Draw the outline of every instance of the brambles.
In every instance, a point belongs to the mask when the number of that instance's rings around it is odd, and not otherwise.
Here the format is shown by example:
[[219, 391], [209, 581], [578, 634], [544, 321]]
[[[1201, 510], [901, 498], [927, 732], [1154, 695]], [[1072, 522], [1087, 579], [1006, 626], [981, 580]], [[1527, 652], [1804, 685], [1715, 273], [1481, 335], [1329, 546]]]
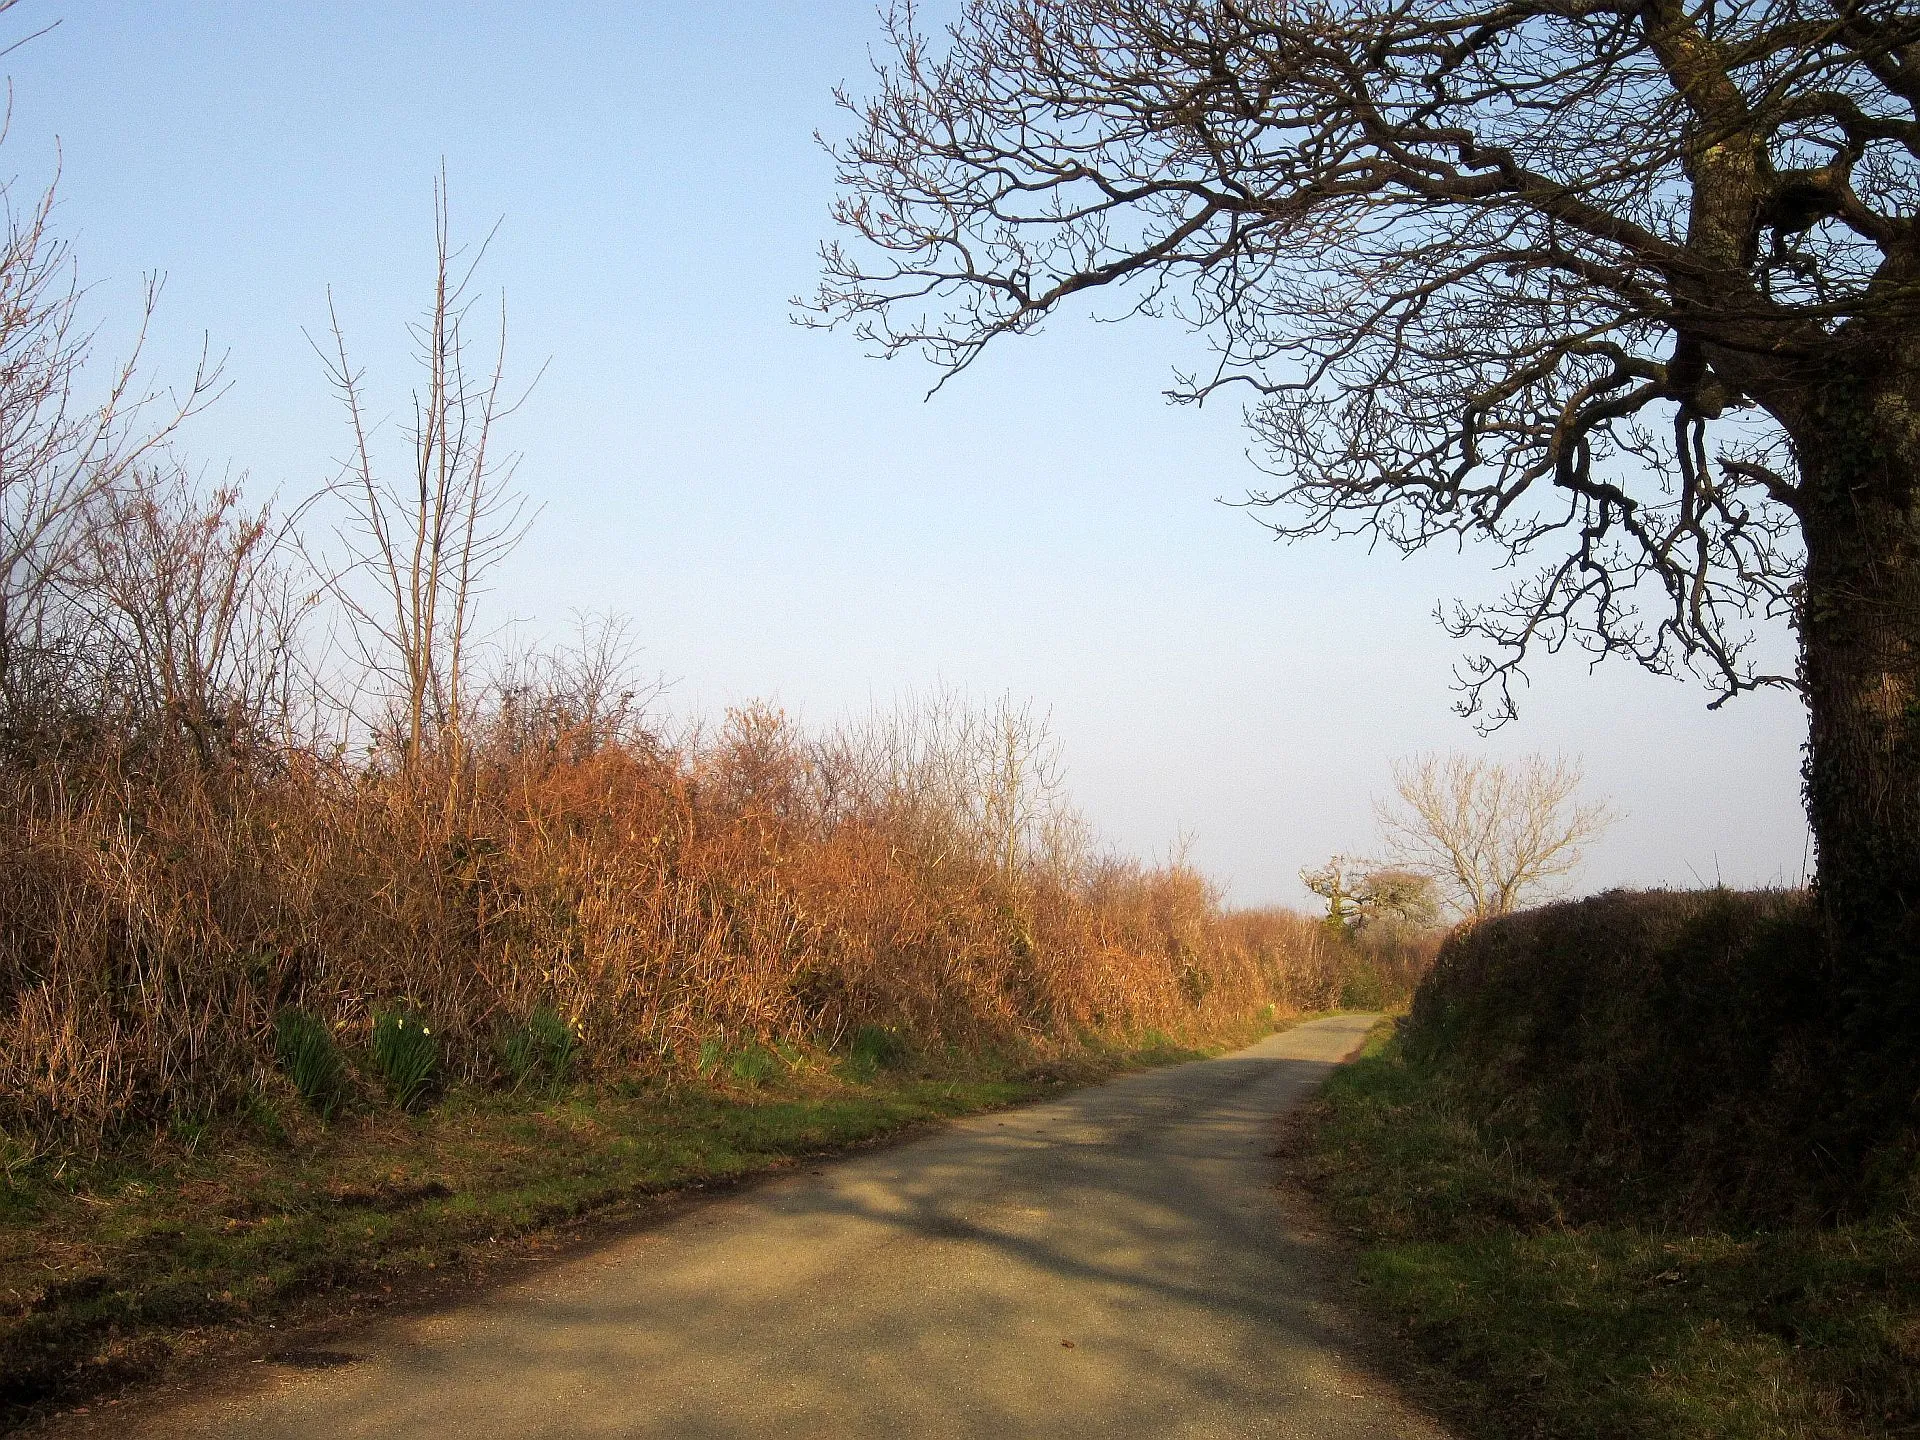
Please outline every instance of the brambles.
[[434, 1086], [439, 1059], [439, 1044], [423, 1018], [406, 1010], [397, 1008], [376, 1012], [371, 1035], [371, 1053], [375, 1066], [386, 1083], [394, 1103], [403, 1110], [412, 1110], [418, 1107]]
[[304, 1011], [290, 1007], [279, 1012], [274, 1025], [274, 1050], [278, 1062], [299, 1095], [323, 1119], [330, 1118], [349, 1092], [346, 1065], [330, 1031], [322, 1021]]

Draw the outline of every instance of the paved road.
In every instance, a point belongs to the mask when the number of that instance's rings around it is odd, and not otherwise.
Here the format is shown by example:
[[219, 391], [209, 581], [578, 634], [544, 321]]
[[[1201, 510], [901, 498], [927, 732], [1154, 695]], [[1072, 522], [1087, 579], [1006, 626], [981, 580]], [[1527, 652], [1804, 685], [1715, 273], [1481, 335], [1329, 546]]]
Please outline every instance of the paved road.
[[831, 1163], [726, 1197], [451, 1311], [380, 1323], [336, 1341], [358, 1360], [319, 1372], [251, 1365], [252, 1384], [161, 1415], [124, 1415], [140, 1435], [290, 1440], [395, 1437], [507, 1440], [800, 1436], [897, 1437], [1439, 1437], [1366, 1370], [1320, 1293], [1325, 1244], [1287, 1231], [1271, 1183], [1273, 1120], [1358, 1044], [1368, 1020], [1338, 1016], [1283, 1032], [1233, 1056], [1134, 1076], [1028, 1108], [961, 1121], [916, 1142]]

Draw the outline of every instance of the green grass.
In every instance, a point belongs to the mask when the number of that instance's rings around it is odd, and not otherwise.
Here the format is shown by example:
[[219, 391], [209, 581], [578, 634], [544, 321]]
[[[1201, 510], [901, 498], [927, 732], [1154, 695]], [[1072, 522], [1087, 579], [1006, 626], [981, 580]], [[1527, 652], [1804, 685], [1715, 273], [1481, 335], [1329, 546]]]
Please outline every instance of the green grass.
[[1403, 1337], [1421, 1386], [1465, 1434], [1489, 1437], [1794, 1437], [1799, 1440], [1920, 1434], [1920, 1244], [1906, 1218], [1893, 1216], [1836, 1228], [1688, 1234], [1665, 1232], [1627, 1216], [1568, 1218], [1551, 1183], [1475, 1124], [1438, 1067], [1406, 1058], [1382, 1030], [1360, 1059], [1337, 1074], [1301, 1122], [1288, 1149], [1297, 1173], [1359, 1246], [1358, 1273], [1369, 1301]]
[[905, 1062], [911, 1050], [906, 1039], [897, 1029], [868, 1024], [856, 1030], [847, 1047], [846, 1071], [855, 1079], [870, 1079], [879, 1072], [897, 1067]]
[[[914, 1125], [1019, 1102], [1136, 1067], [1199, 1057], [1155, 1035], [1134, 1049], [1095, 1049], [1040, 1067], [958, 1052], [904, 1069], [905, 1051], [868, 1039], [853, 1068], [830, 1057], [715, 1047], [706, 1084], [674, 1087], [575, 1085], [499, 1092], [459, 1087], [419, 1114], [372, 1103], [325, 1124], [290, 1091], [255, 1105], [249, 1122], [183, 1138], [176, 1133], [89, 1160], [52, 1157], [0, 1170], [0, 1429], [158, 1373], [179, 1357], [218, 1349], [270, 1324], [290, 1325], [484, 1270], [492, 1258], [549, 1245], [582, 1216], [614, 1219], [651, 1194], [720, 1182], [875, 1139]], [[1242, 1043], [1275, 1027], [1268, 1023], [1232, 1039]]]
[[426, 1019], [403, 1008], [376, 1011], [370, 1039], [370, 1059], [386, 1084], [394, 1103], [404, 1110], [415, 1110], [427, 1101], [435, 1087], [438, 1064], [438, 1044]]
[[550, 1006], [541, 1004], [521, 1023], [506, 1030], [501, 1037], [500, 1050], [503, 1066], [515, 1089], [525, 1089], [541, 1085], [558, 1086], [565, 1083], [573, 1067], [579, 1047], [577, 1035], [566, 1019]]
[[288, 1007], [276, 1017], [274, 1036], [276, 1056], [297, 1094], [323, 1118], [329, 1117], [349, 1095], [346, 1062], [325, 1023], [301, 1010]]

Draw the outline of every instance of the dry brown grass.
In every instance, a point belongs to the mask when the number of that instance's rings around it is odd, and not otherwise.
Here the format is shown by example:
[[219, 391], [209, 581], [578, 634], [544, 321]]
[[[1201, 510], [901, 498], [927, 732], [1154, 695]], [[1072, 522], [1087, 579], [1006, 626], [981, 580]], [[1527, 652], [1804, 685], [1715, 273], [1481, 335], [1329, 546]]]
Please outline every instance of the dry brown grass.
[[1231, 915], [1192, 869], [1093, 861], [1023, 830], [1019, 847], [979, 819], [993, 810], [901, 763], [898, 748], [811, 739], [770, 710], [738, 713], [711, 739], [671, 746], [631, 726], [616, 734], [529, 720], [506, 705], [468, 748], [465, 768], [393, 767], [299, 746], [240, 748], [212, 767], [181, 746], [95, 738], [0, 768], [0, 1128], [13, 1150], [99, 1142], [119, 1131], [229, 1112], [278, 1087], [270, 1033], [278, 1010], [297, 1005], [333, 1024], [350, 1049], [365, 1036], [374, 1007], [403, 1001], [431, 1019], [452, 1079], [497, 1074], [500, 1031], [547, 1004], [573, 1023], [598, 1075], [685, 1073], [711, 1041], [833, 1046], [863, 1024], [897, 1027], [923, 1042], [1062, 1053], [1086, 1040], [1218, 1032], [1264, 1007], [1319, 1008], [1338, 1000], [1342, 963], [1318, 923], [1284, 912]]

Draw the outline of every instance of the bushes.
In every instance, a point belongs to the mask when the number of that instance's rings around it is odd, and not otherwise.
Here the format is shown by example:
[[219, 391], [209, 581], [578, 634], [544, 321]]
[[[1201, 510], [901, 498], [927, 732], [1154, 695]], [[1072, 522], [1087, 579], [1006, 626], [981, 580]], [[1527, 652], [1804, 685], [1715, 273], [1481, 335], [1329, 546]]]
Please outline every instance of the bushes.
[[1386, 988], [1384, 980], [1378, 969], [1363, 961], [1348, 971], [1342, 983], [1338, 1004], [1341, 1009], [1365, 1011], [1382, 1009], [1386, 1000]]
[[1411, 1053], [1440, 1061], [1493, 1133], [1524, 1148], [1531, 1165], [1592, 1196], [1599, 1210], [1635, 1209], [1678, 1217], [1763, 1221], [1833, 1214], [1888, 1199], [1909, 1174], [1911, 1111], [1891, 1112], [1884, 1103], [1893, 1058], [1848, 1044], [1844, 1007], [1810, 898], [1804, 892], [1616, 892], [1524, 913], [1455, 933], [1417, 994], [1406, 1034]]
[[[115, 1130], [241, 1109], [264, 1066], [323, 1066], [279, 1020], [292, 1007], [357, 1053], [372, 1047], [378, 1006], [404, 995], [431, 1017], [434, 1083], [555, 1083], [590, 1067], [602, 1077], [692, 1075], [704, 1041], [833, 1048], [875, 1026], [914, 1044], [995, 1047], [1049, 1057], [1093, 1038], [1220, 1033], [1265, 1007], [1323, 1009], [1339, 997], [1345, 955], [1314, 920], [1285, 912], [1230, 913], [1192, 870], [1093, 860], [1033, 843], [1009, 856], [957, 797], [926, 789], [895, 752], [867, 753], [841, 736], [817, 740], [764, 713], [683, 751], [638, 734], [583, 736], [480, 725], [457, 772], [436, 761], [410, 771], [333, 752], [287, 747], [208, 767], [189, 753], [101, 740], [0, 766], [0, 1130], [38, 1144], [94, 1143]], [[294, 1080], [322, 1111], [340, 1103], [326, 1080]], [[389, 1077], [389, 1089], [417, 1104], [413, 1082]]]

